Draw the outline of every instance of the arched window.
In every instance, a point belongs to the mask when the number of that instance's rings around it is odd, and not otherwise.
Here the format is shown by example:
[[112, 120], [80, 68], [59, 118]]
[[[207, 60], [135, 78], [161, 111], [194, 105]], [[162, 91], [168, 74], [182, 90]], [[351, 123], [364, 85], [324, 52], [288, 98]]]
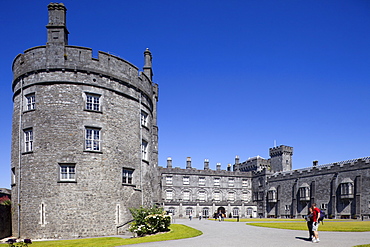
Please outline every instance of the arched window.
[[193, 213], [193, 208], [191, 207], [187, 207], [186, 210], [186, 215], [188, 216]]
[[202, 217], [207, 218], [209, 217], [209, 208], [208, 207], [204, 207], [202, 210]]
[[214, 191], [213, 196], [213, 200], [216, 201], [221, 201], [221, 195], [220, 191]]
[[247, 216], [248, 216], [252, 217], [253, 209], [254, 208], [248, 207], [246, 211]]
[[233, 218], [234, 217], [235, 217], [239, 216], [239, 208], [238, 207], [234, 207], [232, 211]]
[[185, 190], [184, 192], [183, 190], [183, 199], [182, 197], [183, 201], [189, 201], [190, 199], [191, 194], [189, 190]]

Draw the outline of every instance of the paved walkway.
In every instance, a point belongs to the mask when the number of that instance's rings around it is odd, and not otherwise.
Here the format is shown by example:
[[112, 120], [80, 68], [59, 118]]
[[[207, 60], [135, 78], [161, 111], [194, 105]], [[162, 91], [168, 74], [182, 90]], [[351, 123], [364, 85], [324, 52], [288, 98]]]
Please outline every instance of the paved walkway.
[[156, 247], [229, 247], [239, 246], [262, 247], [299, 247], [303, 246], [348, 247], [363, 244], [370, 244], [370, 232], [355, 232], [351, 233], [345, 232], [319, 232], [321, 242], [318, 244], [307, 241], [308, 231], [287, 230], [249, 226], [242, 222], [222, 222], [206, 220], [200, 220], [194, 219], [190, 221], [187, 219], [176, 219], [176, 224], [184, 224], [202, 231], [203, 235], [197, 237], [186, 239], [138, 244], [131, 246]]

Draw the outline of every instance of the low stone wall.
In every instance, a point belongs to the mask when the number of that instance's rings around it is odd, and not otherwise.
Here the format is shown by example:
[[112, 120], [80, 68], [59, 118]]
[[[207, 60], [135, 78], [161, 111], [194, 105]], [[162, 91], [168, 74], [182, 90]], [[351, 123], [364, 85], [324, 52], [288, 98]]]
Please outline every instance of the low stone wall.
[[11, 207], [6, 205], [0, 205], [0, 223], [1, 221], [0, 228], [0, 239], [11, 236]]

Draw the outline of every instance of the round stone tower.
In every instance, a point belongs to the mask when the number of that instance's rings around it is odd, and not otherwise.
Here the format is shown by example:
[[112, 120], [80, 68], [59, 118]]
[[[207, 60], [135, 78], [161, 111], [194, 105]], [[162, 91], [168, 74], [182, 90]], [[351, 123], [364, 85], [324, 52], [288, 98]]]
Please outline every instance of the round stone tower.
[[129, 208], [143, 205], [150, 206], [158, 200], [159, 185], [157, 173], [158, 147], [157, 111], [158, 85], [152, 82], [152, 56], [148, 48], [144, 53], [144, 66], [142, 71], [132, 64], [118, 57], [102, 52], [98, 52], [98, 58], [92, 58], [92, 49], [68, 45], [68, 31], [66, 25], [66, 7], [62, 4], [52, 3], [48, 5], [49, 19], [46, 46], [40, 46], [29, 49], [16, 57], [13, 63], [14, 80], [12, 85], [14, 96], [11, 167], [13, 175], [12, 179], [13, 235], [23, 238], [72, 238], [116, 234], [117, 230], [131, 219]]

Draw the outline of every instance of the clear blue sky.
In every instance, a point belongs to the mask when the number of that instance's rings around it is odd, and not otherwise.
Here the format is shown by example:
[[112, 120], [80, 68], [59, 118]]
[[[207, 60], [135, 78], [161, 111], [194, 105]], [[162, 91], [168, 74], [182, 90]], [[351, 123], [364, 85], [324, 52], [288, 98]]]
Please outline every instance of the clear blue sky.
[[[219, 161], [224, 170], [228, 163], [233, 163], [235, 155], [239, 155], [242, 161], [257, 155], [268, 158], [268, 150], [275, 143], [294, 146], [293, 169], [311, 166], [313, 159], [322, 164], [362, 157], [370, 156], [370, 0], [316, 0], [312, 1], [294, 0], [205, 0], [201, 1], [145, 0], [136, 1], [120, 0], [100, 1], [66, 0], [69, 44], [93, 48], [95, 54], [100, 50], [118, 55], [141, 68], [143, 64], [143, 52], [148, 46], [153, 54], [154, 81], [160, 85], [158, 108], [159, 140], [159, 164], [165, 167], [167, 157], [172, 157], [174, 166], [185, 167], [186, 157], [192, 157], [193, 167], [202, 168], [204, 159], [209, 159], [212, 170]], [[0, 187], [10, 187], [10, 161], [12, 98], [11, 84], [12, 80], [11, 64], [16, 55], [32, 47], [46, 44], [47, 6], [51, 0], [19, 1], [2, 1], [0, 12], [1, 53], [0, 65], [1, 91]]]

